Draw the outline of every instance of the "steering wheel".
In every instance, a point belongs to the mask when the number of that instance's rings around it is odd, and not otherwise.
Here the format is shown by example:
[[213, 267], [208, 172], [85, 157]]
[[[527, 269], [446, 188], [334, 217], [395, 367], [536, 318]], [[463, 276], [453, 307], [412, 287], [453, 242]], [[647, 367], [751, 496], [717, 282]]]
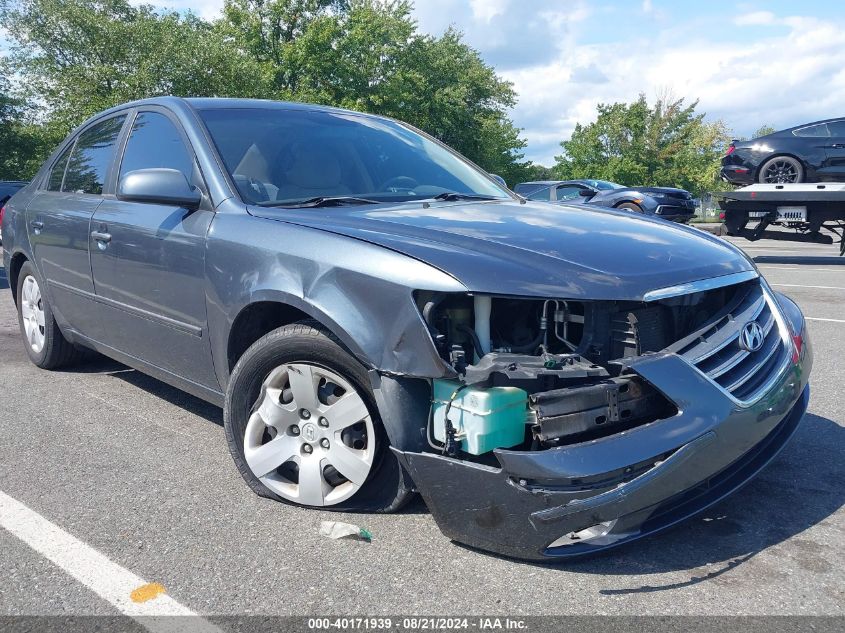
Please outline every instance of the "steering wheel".
[[385, 192], [387, 191], [396, 192], [401, 190], [408, 191], [415, 189], [419, 185], [418, 181], [413, 178], [406, 176], [398, 176], [389, 179], [380, 185], [379, 190]]

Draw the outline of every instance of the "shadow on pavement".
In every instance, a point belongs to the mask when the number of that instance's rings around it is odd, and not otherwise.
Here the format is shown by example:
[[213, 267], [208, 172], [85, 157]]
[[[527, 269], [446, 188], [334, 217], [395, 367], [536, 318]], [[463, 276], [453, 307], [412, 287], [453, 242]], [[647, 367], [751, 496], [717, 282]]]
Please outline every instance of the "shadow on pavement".
[[[561, 572], [585, 573], [606, 576], [608, 584], [598, 593], [609, 596], [663, 591], [687, 587], [716, 578], [744, 564], [762, 551], [791, 539], [791, 561], [800, 567], [814, 573], [830, 571], [832, 554], [840, 545], [833, 543], [829, 547], [799, 536], [804, 531], [824, 521], [845, 504], [845, 470], [841, 466], [841, 448], [845, 443], [845, 428], [826, 418], [807, 413], [796, 433], [780, 455], [746, 486], [730, 497], [688, 521], [666, 531], [587, 558], [561, 562], [540, 563], [511, 560], [513, 564], [556, 568]], [[612, 588], [613, 577], [669, 573], [697, 569], [688, 579], [671, 583], [619, 588]], [[487, 553], [495, 558], [506, 558]]]
[[605, 588], [599, 592], [604, 595], [653, 592], [680, 588], [715, 578], [743, 564], [762, 551], [793, 538], [793, 562], [808, 571], [821, 572], [829, 570], [832, 565], [826, 547], [813, 540], [799, 538], [801, 533], [825, 520], [845, 504], [845, 471], [841, 466], [841, 448], [845, 442], [845, 428], [826, 418], [807, 413], [797, 432], [782, 454], [744, 488], [704, 513], [673, 529], [594, 558], [571, 563], [562, 569], [584, 573], [604, 574], [608, 576], [654, 574], [705, 567], [703, 574], [693, 576], [688, 580], [669, 584], [620, 589]]
[[122, 364], [102, 356], [98, 355], [91, 361], [65, 371], [77, 373], [101, 374], [114, 376], [136, 387], [165, 400], [174, 405], [182, 408], [206, 420], [222, 427], [223, 423], [223, 410], [214, 405]]
[[845, 257], [819, 256], [798, 256], [776, 255], [761, 255], [753, 257], [754, 263], [785, 264], [832, 265], [845, 266]]
[[[833, 421], [816, 415], [807, 414], [792, 439], [778, 458], [744, 488], [704, 513], [670, 530], [590, 558], [560, 564], [559, 570], [612, 576], [654, 574], [703, 568], [707, 571], [684, 581], [666, 585], [619, 589], [605, 588], [600, 593], [607, 595], [661, 591], [680, 588], [715, 578], [743, 564], [762, 551], [792, 538], [797, 548], [796, 564], [808, 570], [823, 571], [830, 567], [824, 548], [813, 541], [795, 538], [804, 531], [823, 521], [845, 504], [845, 470], [841, 466], [841, 449], [845, 444], [845, 429]], [[222, 409], [121, 364], [107, 359], [98, 359], [73, 370], [78, 372], [110, 374], [220, 426], [223, 422]], [[427, 509], [420, 498], [416, 498], [401, 513], [406, 514], [426, 513]], [[532, 563], [514, 561], [514, 564], [536, 565]]]

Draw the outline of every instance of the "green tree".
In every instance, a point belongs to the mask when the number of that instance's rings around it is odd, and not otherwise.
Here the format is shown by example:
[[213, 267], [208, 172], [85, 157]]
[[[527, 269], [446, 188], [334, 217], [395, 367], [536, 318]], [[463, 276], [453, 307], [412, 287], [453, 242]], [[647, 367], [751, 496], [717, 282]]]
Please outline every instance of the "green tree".
[[244, 46], [263, 66], [267, 75], [272, 76], [278, 97], [320, 103], [389, 116], [407, 121], [457, 149], [489, 171], [502, 175], [511, 183], [528, 174], [522, 151], [526, 144], [506, 114], [516, 101], [511, 83], [501, 80], [473, 49], [463, 43], [461, 34], [451, 28], [438, 38], [419, 33], [411, 14], [412, 4], [403, 0], [350, 0], [346, 3], [328, 0], [227, 0], [219, 30]]
[[721, 121], [705, 122], [705, 114], [696, 114], [697, 102], [685, 106], [683, 99], [661, 98], [650, 106], [643, 94], [633, 103], [598, 104], [598, 120], [588, 125], [577, 124], [570, 140], [561, 143], [564, 153], [556, 158], [555, 172], [562, 178], [596, 178], [609, 180], [628, 185], [648, 185], [679, 186], [700, 195], [718, 183], [719, 159], [729, 138], [726, 127]]
[[8, 79], [3, 71], [0, 75], [0, 180], [27, 179], [34, 174], [44, 157], [52, 147], [54, 140], [46, 127], [32, 123], [30, 110], [23, 101], [12, 95]]
[[764, 124], [755, 131], [752, 138], [756, 138], [774, 133], [776, 130], [772, 125]]
[[184, 15], [174, 12], [157, 12], [150, 6], [133, 7], [125, 0], [5, 0], [0, 13], [13, 44], [9, 62], [20, 78], [20, 95], [30, 103], [39, 104], [41, 117], [61, 136], [91, 114], [130, 100], [165, 94], [204, 96], [264, 96], [268, 91], [260, 66], [228, 40], [217, 36], [211, 25], [190, 14]]

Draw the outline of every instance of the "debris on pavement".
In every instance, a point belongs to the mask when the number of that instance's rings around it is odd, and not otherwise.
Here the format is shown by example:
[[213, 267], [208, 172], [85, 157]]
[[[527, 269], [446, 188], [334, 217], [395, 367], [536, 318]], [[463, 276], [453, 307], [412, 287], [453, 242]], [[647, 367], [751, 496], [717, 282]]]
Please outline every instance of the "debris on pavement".
[[338, 539], [350, 537], [369, 542], [372, 540], [372, 535], [368, 530], [352, 524], [336, 521], [322, 521], [319, 530], [320, 534], [332, 539]]

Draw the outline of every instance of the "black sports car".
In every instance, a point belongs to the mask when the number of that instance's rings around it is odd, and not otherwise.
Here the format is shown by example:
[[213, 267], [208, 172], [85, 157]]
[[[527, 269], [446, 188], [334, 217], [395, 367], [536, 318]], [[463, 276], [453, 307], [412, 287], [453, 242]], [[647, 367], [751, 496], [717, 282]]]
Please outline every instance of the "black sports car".
[[721, 178], [735, 185], [745, 185], [755, 183], [790, 183], [845, 180], [845, 119], [829, 119], [787, 129], [746, 141], [733, 140], [722, 160]]
[[587, 204], [605, 207], [622, 209], [684, 223], [688, 222], [695, 214], [696, 203], [691, 193], [682, 189], [663, 187], [628, 187], [607, 181], [592, 179], [549, 181], [536, 181], [517, 184], [514, 191], [531, 200], [558, 202], [570, 204]]

